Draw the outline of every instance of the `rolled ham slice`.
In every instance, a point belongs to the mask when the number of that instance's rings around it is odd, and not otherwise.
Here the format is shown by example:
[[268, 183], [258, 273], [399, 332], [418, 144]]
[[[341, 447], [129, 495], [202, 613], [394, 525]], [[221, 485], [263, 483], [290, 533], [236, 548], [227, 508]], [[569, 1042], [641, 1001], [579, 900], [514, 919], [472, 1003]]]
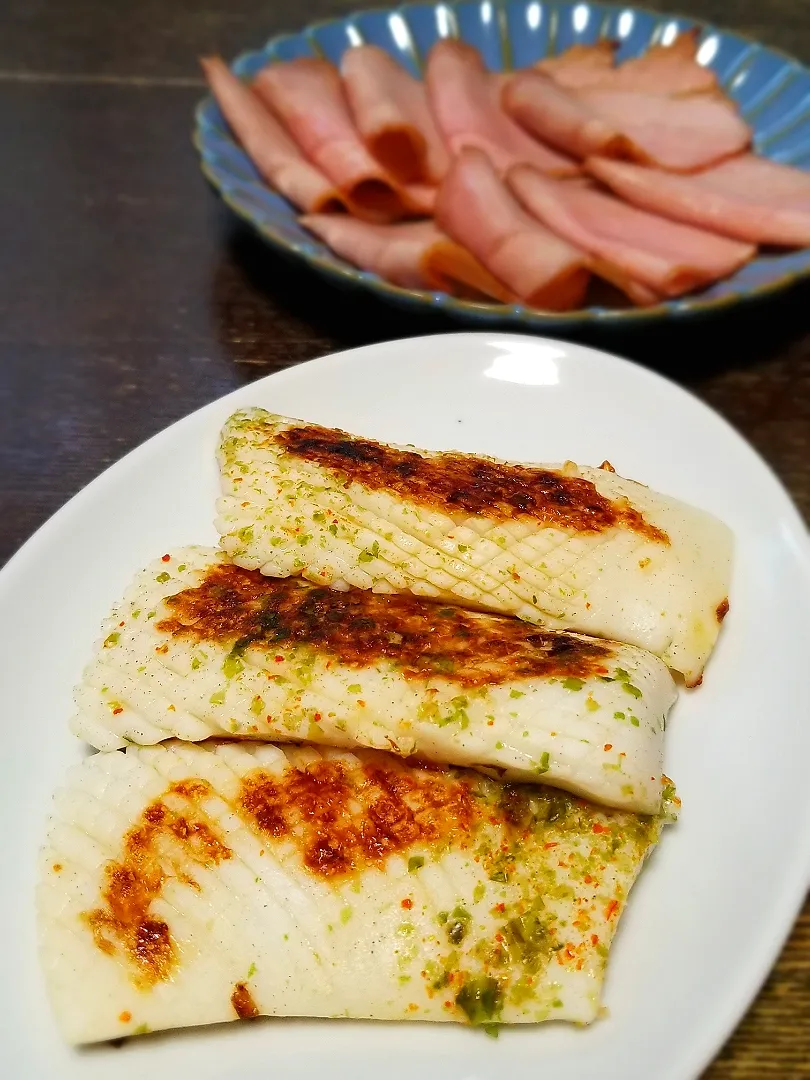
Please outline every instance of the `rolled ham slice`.
[[747, 242], [795, 247], [810, 246], [810, 174], [751, 155], [743, 155], [704, 172], [689, 176], [678, 176], [628, 163], [598, 158], [590, 159], [585, 163], [589, 171], [622, 198], [638, 207], [683, 222]]
[[310, 163], [249, 86], [236, 76], [219, 57], [213, 56], [200, 61], [209, 86], [229, 126], [262, 177], [272, 187], [302, 210], [317, 212], [347, 209], [345, 201], [328, 178]]
[[582, 252], [530, 217], [519, 205], [498, 176], [490, 159], [483, 151], [469, 148], [461, 151], [440, 188], [436, 206], [436, 221], [453, 239], [466, 248], [493, 274], [529, 306], [554, 311], [569, 310], [581, 304], [589, 279], [588, 263]]
[[325, 60], [302, 57], [291, 61], [269, 65], [257, 75], [254, 85], [256, 92], [283, 124], [309, 160], [327, 176], [348, 203], [353, 213], [366, 220], [383, 223], [399, 219], [407, 213], [424, 213], [423, 199], [418, 197], [416, 206], [408, 195], [372, 156], [354, 127], [338, 71]]
[[626, 138], [609, 119], [605, 119], [573, 92], [558, 84], [548, 75], [532, 70], [516, 74], [503, 88], [502, 105], [506, 112], [529, 132], [546, 143], [580, 159], [592, 155], [625, 156], [631, 151]]
[[498, 172], [504, 173], [514, 164], [527, 163], [550, 175], [575, 175], [579, 169], [570, 158], [561, 155], [532, 138], [501, 110], [499, 102], [503, 81], [487, 72], [480, 56], [475, 49], [459, 41], [447, 39], [434, 45], [428, 56], [425, 76], [431, 108], [447, 145], [454, 156], [466, 148], [474, 148], [485, 152]]
[[561, 54], [544, 58], [534, 65], [534, 69], [552, 78], [558, 85], [572, 89], [601, 84], [614, 70], [614, 60], [617, 44], [607, 39], [603, 39], [593, 44], [575, 44]]
[[699, 95], [683, 97], [669, 97], [622, 89], [595, 89], [581, 90], [578, 96], [582, 106], [602, 118], [604, 125], [623, 134], [627, 155], [638, 161], [676, 172], [691, 172], [705, 168], [741, 152], [750, 144], [752, 131], [729, 103], [714, 96]]
[[603, 277], [611, 266], [615, 285], [627, 279], [639, 282], [663, 296], [672, 297], [709, 284], [734, 272], [752, 257], [755, 248], [647, 213], [596, 190], [547, 178], [528, 167], [515, 167], [508, 175], [508, 184], [529, 212], [568, 241], [600, 261]]
[[374, 156], [400, 183], [437, 183], [445, 174], [449, 165], [449, 156], [430, 112], [424, 83], [414, 78], [383, 49], [372, 45], [362, 45], [345, 51], [340, 68], [344, 87], [357, 129]]
[[318, 236], [340, 257], [362, 269], [374, 272], [394, 284], [410, 289], [439, 290], [467, 298], [493, 298], [507, 303], [516, 298], [498, 281], [466, 250], [451, 240], [431, 221], [377, 225], [344, 216], [314, 214], [301, 217], [301, 224]]

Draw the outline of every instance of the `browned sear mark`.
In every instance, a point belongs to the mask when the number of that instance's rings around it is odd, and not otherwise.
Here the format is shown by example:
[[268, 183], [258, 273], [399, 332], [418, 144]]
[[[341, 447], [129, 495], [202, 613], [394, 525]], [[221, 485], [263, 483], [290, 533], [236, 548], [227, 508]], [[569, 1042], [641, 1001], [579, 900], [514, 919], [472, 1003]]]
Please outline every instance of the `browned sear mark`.
[[231, 997], [231, 1003], [237, 1015], [240, 1019], [249, 1019], [259, 1016], [259, 1010], [254, 1001], [249, 989], [245, 983], [240, 982], [235, 984]]
[[84, 913], [83, 918], [90, 928], [97, 948], [110, 955], [120, 950], [132, 961], [137, 971], [137, 983], [145, 988], [169, 977], [176, 959], [176, 950], [167, 924], [153, 915], [151, 905], [161, 894], [168, 878], [190, 881], [184, 870], [189, 862], [209, 867], [231, 857], [231, 853], [205, 822], [195, 815], [193, 807], [176, 809], [165, 802], [170, 796], [175, 804], [181, 796], [193, 802], [211, 791], [207, 781], [194, 779], [172, 784], [163, 796], [146, 807], [139, 822], [127, 833], [121, 858], [106, 865], [105, 873], [106, 882], [102, 892], [103, 906]]
[[288, 838], [299, 848], [305, 867], [321, 877], [332, 878], [359, 873], [370, 866], [382, 866], [388, 857], [419, 844], [420, 852], [432, 845], [467, 843], [482, 812], [469, 785], [449, 772], [408, 768], [380, 753], [365, 756], [362, 765], [320, 760], [300, 769], [290, 768], [280, 777], [258, 769], [243, 778], [238, 811], [252, 827], [276, 839]]
[[452, 452], [426, 456], [313, 425], [290, 427], [274, 437], [287, 453], [333, 470], [371, 490], [380, 490], [450, 513], [476, 514], [497, 522], [530, 517], [543, 525], [580, 532], [599, 532], [620, 526], [645, 535], [650, 540], [669, 544], [668, 534], [644, 520], [643, 515], [625, 500], [612, 501], [599, 493], [593, 482], [546, 469], [514, 464], [503, 464], [475, 456]]
[[327, 652], [346, 665], [362, 669], [384, 658], [396, 664], [406, 678], [425, 679], [438, 674], [470, 689], [530, 677], [586, 678], [607, 673], [606, 663], [613, 654], [613, 644], [555, 631], [545, 631], [519, 620], [442, 605], [407, 594], [382, 595], [358, 588], [343, 592], [304, 583], [295, 578], [275, 579], [222, 562], [211, 567], [200, 585], [167, 598], [166, 603], [173, 615], [157, 623], [160, 632], [201, 641], [233, 642], [238, 651], [255, 645], [271, 652], [297, 645], [312, 645]]
[[727, 597], [716, 607], [716, 616], [718, 623], [722, 623], [729, 610], [729, 601]]

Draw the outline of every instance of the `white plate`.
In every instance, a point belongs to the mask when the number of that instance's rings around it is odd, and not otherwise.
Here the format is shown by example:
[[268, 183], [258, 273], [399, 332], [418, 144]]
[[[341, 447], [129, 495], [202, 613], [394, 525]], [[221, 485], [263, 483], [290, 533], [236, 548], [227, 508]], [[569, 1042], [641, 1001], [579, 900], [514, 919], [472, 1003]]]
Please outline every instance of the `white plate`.
[[[578, 345], [492, 333], [428, 337], [371, 346], [302, 365], [245, 387], [178, 423], [111, 468], [57, 514], [0, 573], [0, 683], [2, 694], [0, 921], [4, 939], [0, 985], [0, 1073], [5, 1078], [175, 1078], [332, 1077], [338, 1080], [534, 1078], [541, 1074], [560, 1080], [688, 1080], [698, 1075], [741, 1015], [769, 968], [796, 914], [810, 876], [810, 737], [807, 645], [810, 640], [810, 542], [800, 518], [777, 480], [753, 450], [713, 412], [680, 389], [642, 368]], [[175, 544], [213, 541], [214, 451], [219, 426], [234, 408], [250, 404], [394, 442], [484, 452], [518, 460], [611, 460], [619, 472], [717, 513], [733, 528], [737, 544], [730, 613], [703, 687], [681, 697], [668, 732], [667, 770], [676, 780], [685, 807], [637, 885], [613, 950], [605, 999], [611, 1015], [585, 1031], [552, 1024], [503, 1032], [497, 1041], [456, 1026], [337, 1022], [273, 1021], [133, 1040], [124, 1047], [72, 1051], [61, 1044], [49, 1013], [37, 964], [32, 903], [34, 864], [52, 791], [83, 747], [66, 731], [72, 690], [107, 608], [137, 568]]]

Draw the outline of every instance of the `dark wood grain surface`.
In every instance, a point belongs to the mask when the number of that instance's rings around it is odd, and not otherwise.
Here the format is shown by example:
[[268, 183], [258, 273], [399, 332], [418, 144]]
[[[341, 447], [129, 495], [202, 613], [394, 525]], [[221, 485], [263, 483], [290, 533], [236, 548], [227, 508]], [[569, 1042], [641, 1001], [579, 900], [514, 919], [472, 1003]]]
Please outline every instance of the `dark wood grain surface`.
[[[225, 212], [201, 179], [189, 138], [192, 109], [202, 89], [194, 58], [214, 50], [228, 57], [278, 31], [359, 6], [350, 0], [263, 0], [120, 0], [7, 0], [0, 8], [0, 497], [0, 561], [6, 559], [54, 510], [113, 461], [173, 420], [256, 377], [336, 349], [383, 339], [456, 328], [438, 319], [417, 321], [365, 297], [338, 292], [271, 254]], [[665, 371], [714, 406], [756, 445], [787, 486], [806, 516], [810, 507], [810, 289], [800, 286], [791, 294], [748, 311], [686, 328], [604, 339], [597, 343]], [[810, 908], [805, 909], [773, 973], [742, 1024], [706, 1074], [707, 1080], [798, 1080], [810, 1077]], [[810, 60], [810, 2], [803, 0], [683, 0], [679, 9], [735, 28]]]

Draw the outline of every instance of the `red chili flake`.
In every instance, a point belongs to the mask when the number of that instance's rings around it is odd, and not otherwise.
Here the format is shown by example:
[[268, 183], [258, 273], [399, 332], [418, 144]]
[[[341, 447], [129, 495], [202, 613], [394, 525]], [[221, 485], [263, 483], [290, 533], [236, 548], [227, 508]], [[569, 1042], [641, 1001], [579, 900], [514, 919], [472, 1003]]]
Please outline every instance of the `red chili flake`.
[[361, 707], [365, 707], [366, 706], [366, 702], [362, 699], [358, 699], [357, 701], [357, 705]]
[[165, 554], [161, 557], [163, 562], [167, 562], [171, 561], [171, 557], [169, 554]]
[[612, 744], [610, 743], [605, 743], [603, 749], [606, 752], [611, 750], [612, 748]]
[[406, 898], [401, 901], [401, 906], [403, 909], [410, 910], [413, 906], [413, 902], [411, 898]]
[[596, 834], [605, 834], [610, 832], [609, 827], [605, 826], [598, 822], [596, 822], [592, 827], [592, 832]]
[[124, 711], [122, 707], [118, 706], [112, 710], [113, 714], [114, 715], [118, 715], [122, 713]]
[[555, 847], [558, 846], [558, 842], [547, 842], [543, 845], [545, 849], [550, 849]]
[[284, 662], [285, 658], [283, 655], [276, 655], [274, 658], [275, 662], [279, 663]]
[[123, 1023], [128, 1023], [131, 1021], [132, 1017], [131, 1013], [128, 1011], [122, 1011], [119, 1015], [119, 1021]]
[[487, 726], [493, 726], [494, 724], [494, 720], [488, 720], [487, 722]]
[[499, 942], [501, 942], [505, 939], [503, 939], [503, 935], [499, 933], [495, 933], [495, 940]]
[[599, 938], [597, 934], [592, 934], [591, 937], [591, 944], [595, 946], [599, 944]]
[[316, 712], [313, 714], [313, 718], [315, 722], [320, 722], [322, 718], [321, 714], [320, 712]]
[[606, 918], [610, 919], [615, 913], [618, 908], [619, 904], [617, 900], [612, 900], [607, 906], [605, 910], [605, 914]]
[[125, 621], [121, 621], [119, 624], [119, 627], [124, 627], [125, 625]]
[[593, 878], [590, 874], [586, 874], [583, 879], [586, 884], [590, 884], [593, 882]]
[[505, 912], [505, 903], [502, 902], [496, 905], [494, 910], [499, 913], [501, 913]]

